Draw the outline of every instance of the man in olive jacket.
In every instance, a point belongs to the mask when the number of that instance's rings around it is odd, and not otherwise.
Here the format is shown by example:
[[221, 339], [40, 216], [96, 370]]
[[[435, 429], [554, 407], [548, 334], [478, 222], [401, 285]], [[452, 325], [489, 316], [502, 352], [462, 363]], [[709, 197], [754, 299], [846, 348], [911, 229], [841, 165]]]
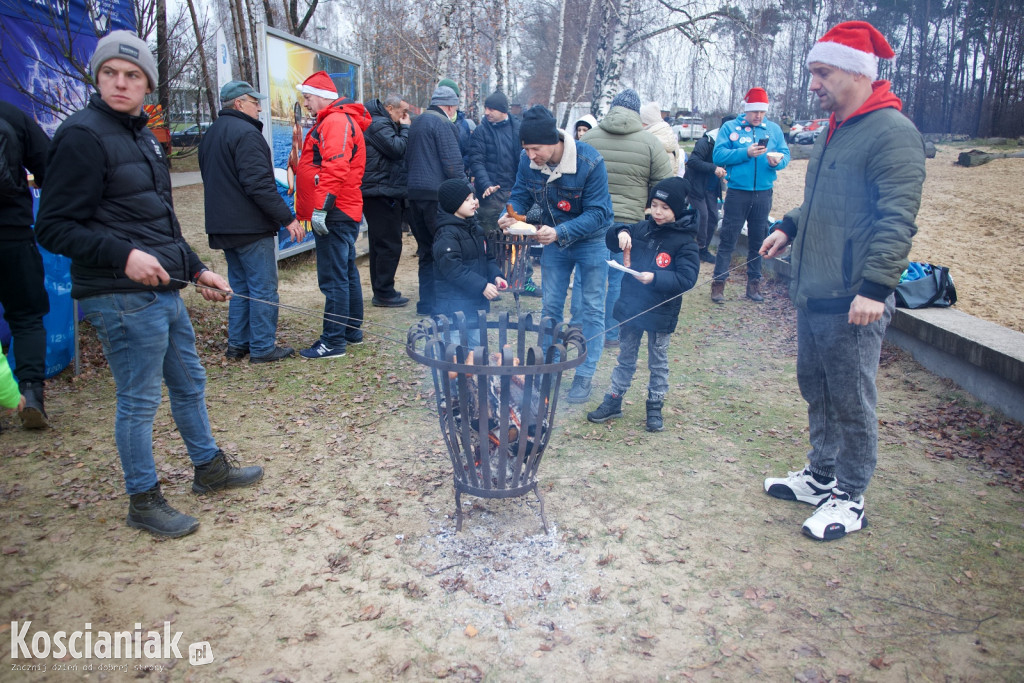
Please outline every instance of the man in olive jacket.
[[834, 540], [866, 526], [864, 495], [877, 461], [876, 377], [882, 340], [894, 309], [894, 291], [907, 264], [925, 176], [923, 140], [913, 124], [901, 114], [901, 101], [891, 93], [889, 81], [876, 81], [878, 58], [892, 59], [894, 53], [884, 38], [870, 23], [845, 22], [828, 31], [811, 50], [806, 62], [812, 75], [810, 89], [831, 115], [828, 132], [817, 139], [807, 169], [803, 204], [785, 216], [780, 227], [764, 241], [760, 253], [770, 259], [793, 241], [791, 297], [797, 308], [798, 338], [797, 376], [801, 392], [808, 405], [810, 450], [806, 467], [785, 477], [765, 479], [765, 492], [775, 497], [819, 506], [803, 526], [804, 533], [818, 540]]
[[204, 186], [205, 208], [205, 226], [211, 248], [224, 250], [228, 268], [228, 280], [236, 296], [229, 301], [227, 359], [239, 360], [249, 353], [251, 364], [273, 362], [295, 355], [293, 347], [276, 345], [278, 314], [278, 276], [276, 247], [278, 232], [284, 225], [294, 241], [301, 242], [305, 232], [277, 190], [270, 148], [262, 134], [263, 123], [258, 118], [262, 109], [261, 101], [266, 98], [245, 81], [231, 81], [222, 87], [220, 94], [223, 109], [200, 142], [198, 156]]
[[[633, 89], [625, 89], [613, 98], [609, 112], [594, 128], [586, 133], [582, 139], [596, 149], [604, 159], [608, 174], [608, 184], [616, 223], [633, 224], [643, 220], [650, 192], [659, 181], [673, 176], [672, 161], [660, 140], [644, 129], [640, 116], [640, 96]], [[620, 294], [623, 272], [613, 269], [608, 272], [608, 288], [605, 306], [606, 345], [614, 346], [618, 344], [619, 333], [613, 311]], [[621, 263], [622, 253], [611, 256]]]

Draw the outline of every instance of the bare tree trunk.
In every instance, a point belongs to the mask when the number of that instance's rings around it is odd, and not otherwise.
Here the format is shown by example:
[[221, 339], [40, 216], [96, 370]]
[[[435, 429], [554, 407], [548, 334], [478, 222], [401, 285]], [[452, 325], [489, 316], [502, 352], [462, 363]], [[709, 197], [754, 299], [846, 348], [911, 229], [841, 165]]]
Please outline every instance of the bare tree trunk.
[[[584, 90], [585, 84], [578, 83], [582, 72], [582, 67], [588, 47], [594, 13], [599, 0], [590, 0], [582, 40], [577, 57], [576, 64], [569, 84], [570, 90], [568, 94], [568, 99], [573, 103], [577, 102], [579, 98], [577, 91], [581, 96]], [[567, 107], [561, 126], [564, 129], [568, 124], [568, 118], [570, 113], [571, 107]]]
[[551, 111], [555, 111], [555, 102], [561, 64], [561, 58], [564, 46], [565, 36], [565, 16], [567, 0], [560, 0], [557, 45], [554, 62], [552, 70], [551, 85], [548, 100], [548, 107]]
[[158, 90], [158, 101], [167, 117], [170, 112], [170, 85], [168, 76], [170, 56], [169, 52], [166, 7], [166, 0], [157, 0], [156, 11], [157, 44]]
[[439, 21], [440, 25], [438, 40], [438, 51], [437, 55], [435, 81], [445, 77], [451, 65], [454, 42], [453, 18], [456, 10], [456, 0], [441, 0]]
[[239, 71], [243, 80], [252, 83], [252, 74], [251, 72], [253, 63], [245, 15], [242, 9], [241, 0], [233, 0], [235, 13], [238, 18], [238, 31], [236, 35], [236, 39], [239, 49], [242, 62], [239, 66]]
[[205, 50], [203, 44], [204, 36], [200, 28], [193, 0], [186, 0], [195, 33], [198, 50], [202, 75], [212, 119], [216, 120], [218, 111], [213, 86], [208, 71]]

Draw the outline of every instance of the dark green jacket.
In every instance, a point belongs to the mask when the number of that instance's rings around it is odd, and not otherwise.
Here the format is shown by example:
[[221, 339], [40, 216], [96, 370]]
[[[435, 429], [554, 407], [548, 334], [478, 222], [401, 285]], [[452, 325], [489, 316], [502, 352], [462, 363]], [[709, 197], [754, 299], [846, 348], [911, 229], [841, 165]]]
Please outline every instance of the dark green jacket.
[[845, 312], [856, 294], [882, 302], [893, 292], [908, 261], [925, 175], [924, 141], [910, 120], [899, 112], [897, 98], [888, 93], [888, 84], [878, 87], [866, 104], [829, 136], [822, 134], [815, 143], [807, 170], [803, 204], [786, 215], [781, 226], [793, 242], [791, 297], [797, 307], [820, 312]]
[[662, 144], [655, 136], [643, 130], [638, 112], [616, 105], [599, 123], [597, 127], [586, 133], [582, 139], [596, 149], [603, 157], [608, 174], [608, 188], [611, 196], [615, 221], [626, 224], [635, 223], [643, 219], [650, 192], [658, 182], [673, 175], [671, 161]]

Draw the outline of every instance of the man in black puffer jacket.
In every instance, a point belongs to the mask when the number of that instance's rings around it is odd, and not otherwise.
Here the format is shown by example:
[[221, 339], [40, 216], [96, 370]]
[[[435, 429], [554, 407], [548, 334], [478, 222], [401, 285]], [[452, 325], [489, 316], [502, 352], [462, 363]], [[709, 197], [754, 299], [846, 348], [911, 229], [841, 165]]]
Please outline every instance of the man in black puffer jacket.
[[50, 139], [38, 124], [16, 107], [6, 102], [0, 102], [0, 135], [4, 136], [5, 164], [11, 176], [12, 183], [0, 197], [0, 299], [16, 350], [16, 371], [20, 391], [26, 402], [19, 414], [25, 428], [42, 428], [48, 425], [44, 405], [43, 386], [45, 374], [46, 337], [43, 318], [49, 311], [49, 302], [44, 283], [44, 269], [31, 226], [33, 222], [33, 201], [23, 168], [33, 173], [36, 185], [41, 187], [45, 176], [45, 161]]
[[713, 153], [717, 129], [707, 132], [698, 140], [686, 161], [686, 176], [688, 201], [698, 212], [699, 219], [697, 237], [700, 261], [715, 263], [715, 257], [709, 252], [709, 245], [717, 227], [718, 219], [718, 200], [721, 195], [721, 178], [726, 175], [726, 169], [713, 163]]
[[294, 355], [294, 348], [276, 345], [278, 286], [276, 245], [279, 228], [285, 226], [294, 242], [302, 241], [305, 232], [277, 190], [270, 148], [262, 134], [263, 124], [258, 118], [262, 108], [260, 101], [266, 98], [245, 81], [231, 81], [223, 86], [220, 95], [223, 109], [200, 142], [198, 154], [204, 185], [206, 230], [211, 248], [224, 250], [232, 291], [239, 295], [229, 301], [227, 358], [238, 360], [249, 354], [251, 363], [274, 362]]
[[514, 184], [522, 148], [519, 136], [519, 120], [510, 116], [508, 99], [501, 91], [495, 91], [485, 101], [485, 117], [473, 132], [469, 148], [469, 164], [480, 206], [477, 217], [488, 239], [488, 249], [492, 256], [496, 255], [495, 237], [500, 230], [496, 221], [503, 213]]
[[407, 179], [405, 159], [410, 123], [408, 103], [398, 96], [390, 93], [383, 102], [377, 98], [364, 104], [373, 120], [364, 133], [366, 152], [366, 165], [362, 181], [363, 209], [368, 228], [370, 281], [373, 293], [372, 304], [379, 307], [403, 307], [410, 301], [395, 289], [395, 277], [402, 250], [402, 227]]
[[203, 287], [200, 294], [209, 301], [225, 301], [231, 290], [224, 278], [208, 270], [183, 238], [173, 207], [170, 176], [162, 148], [148, 128], [142, 106], [146, 94], [156, 89], [157, 67], [146, 43], [129, 31], [114, 31], [99, 41], [89, 65], [98, 86], [86, 108], [67, 118], [55, 134], [47, 162], [48, 176], [37, 219], [37, 239], [47, 249], [71, 258], [72, 292], [87, 320], [95, 327], [117, 387], [115, 439], [129, 496], [128, 525], [163, 537], [180, 537], [196, 531], [199, 521], [172, 508], [161, 494], [153, 453], [153, 422], [162, 397], [162, 382], [167, 384], [172, 414], [195, 470], [192, 491], [199, 493], [254, 484], [263, 477], [262, 467], [236, 467], [219, 449], [212, 435], [205, 400], [205, 372], [196, 350], [195, 334], [179, 291], [189, 280]]

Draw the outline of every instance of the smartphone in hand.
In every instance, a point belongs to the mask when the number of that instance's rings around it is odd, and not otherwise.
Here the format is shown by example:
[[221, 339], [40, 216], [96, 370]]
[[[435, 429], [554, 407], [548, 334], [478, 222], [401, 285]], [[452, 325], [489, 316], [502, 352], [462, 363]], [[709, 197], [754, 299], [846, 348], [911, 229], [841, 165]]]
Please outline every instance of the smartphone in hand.
[[760, 139], [757, 144], [763, 147], [767, 147], [769, 140], [768, 136], [764, 138]]

